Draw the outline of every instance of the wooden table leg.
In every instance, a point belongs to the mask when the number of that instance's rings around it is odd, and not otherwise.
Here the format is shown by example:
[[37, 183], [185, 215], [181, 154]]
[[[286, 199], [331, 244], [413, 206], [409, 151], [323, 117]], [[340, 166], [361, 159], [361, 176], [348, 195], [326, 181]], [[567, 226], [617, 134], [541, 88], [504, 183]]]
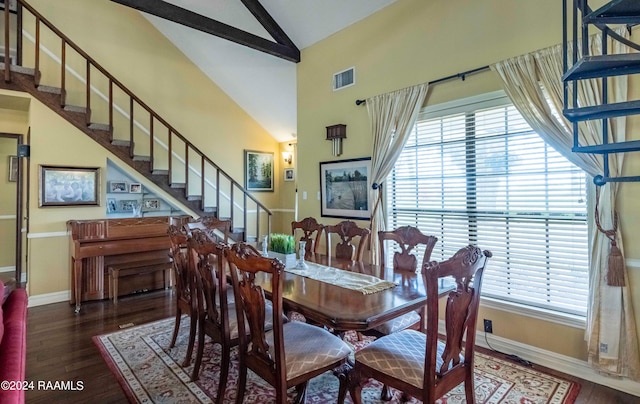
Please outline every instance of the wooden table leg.
[[74, 273], [73, 275], [74, 279], [74, 283], [75, 291], [74, 289], [75, 305], [75, 314], [80, 312], [81, 299], [82, 293], [82, 259], [76, 259], [74, 262]]

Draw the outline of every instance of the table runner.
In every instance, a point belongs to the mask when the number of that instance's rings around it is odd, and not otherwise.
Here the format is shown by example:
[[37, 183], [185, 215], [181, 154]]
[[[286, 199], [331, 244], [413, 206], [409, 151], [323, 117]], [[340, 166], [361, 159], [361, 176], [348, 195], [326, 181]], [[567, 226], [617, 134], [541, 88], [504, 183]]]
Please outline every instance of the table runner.
[[386, 281], [370, 275], [352, 272], [318, 264], [312, 262], [306, 261], [307, 268], [303, 270], [297, 269], [297, 267], [285, 268], [285, 271], [293, 273], [316, 280], [360, 292], [364, 294], [370, 294], [397, 286], [397, 283]]

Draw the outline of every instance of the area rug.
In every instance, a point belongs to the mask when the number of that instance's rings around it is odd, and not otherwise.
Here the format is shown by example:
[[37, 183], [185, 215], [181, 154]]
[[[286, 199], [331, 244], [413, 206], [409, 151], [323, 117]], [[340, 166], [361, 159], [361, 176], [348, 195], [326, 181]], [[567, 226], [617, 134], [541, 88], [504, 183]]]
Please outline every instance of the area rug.
[[[174, 322], [172, 318], [128, 328], [108, 334], [93, 337], [95, 343], [106, 362], [117, 378], [130, 402], [135, 403], [212, 403], [217, 391], [220, 359], [220, 345], [206, 342], [199, 380], [195, 382], [189, 381], [193, 365], [185, 368], [180, 366], [185, 356], [188, 336], [188, 318], [184, 317], [179, 336], [175, 348], [168, 349], [172, 334]], [[477, 404], [570, 404], [574, 402], [579, 390], [578, 384], [509, 362], [476, 352], [475, 387], [475, 396]], [[336, 403], [338, 380], [329, 372], [312, 380], [308, 385], [307, 403], [320, 404]], [[243, 402], [249, 404], [261, 404], [274, 402], [275, 394], [272, 388], [250, 371]], [[236, 396], [238, 365], [237, 350], [233, 349], [231, 354], [232, 362], [223, 403], [234, 403]], [[379, 400], [381, 384], [372, 379], [362, 390], [363, 403], [389, 403]], [[463, 384], [436, 402], [440, 404], [460, 404], [465, 402]], [[352, 342], [355, 350], [360, 345], [367, 342], [347, 337], [347, 342]], [[394, 391], [393, 402], [400, 402], [400, 392]], [[294, 393], [292, 389], [288, 397], [292, 401]], [[351, 398], [347, 395], [347, 402], [352, 403]], [[410, 403], [420, 402], [414, 399]]]

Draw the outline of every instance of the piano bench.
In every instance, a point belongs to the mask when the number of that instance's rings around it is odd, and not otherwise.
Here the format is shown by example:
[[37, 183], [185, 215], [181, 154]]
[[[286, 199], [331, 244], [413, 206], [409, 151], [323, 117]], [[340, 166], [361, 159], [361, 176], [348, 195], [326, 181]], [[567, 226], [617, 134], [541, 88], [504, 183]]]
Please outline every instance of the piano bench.
[[167, 282], [170, 278], [170, 271], [172, 267], [172, 260], [168, 257], [165, 258], [153, 259], [116, 264], [108, 266], [110, 286], [110, 298], [112, 298], [115, 305], [118, 301], [118, 282], [121, 276], [122, 277], [147, 274], [163, 271], [165, 289], [168, 287]]

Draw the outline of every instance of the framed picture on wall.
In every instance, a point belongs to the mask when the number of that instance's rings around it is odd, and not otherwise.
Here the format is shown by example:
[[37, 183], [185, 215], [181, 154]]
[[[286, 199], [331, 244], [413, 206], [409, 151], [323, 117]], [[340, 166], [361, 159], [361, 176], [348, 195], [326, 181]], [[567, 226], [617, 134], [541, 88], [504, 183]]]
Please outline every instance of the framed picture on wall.
[[284, 181], [294, 181], [295, 178], [294, 169], [290, 168], [286, 168], [288, 169], [284, 169]]
[[129, 192], [132, 193], [142, 193], [142, 187], [141, 183], [130, 183], [129, 186]]
[[245, 150], [244, 162], [245, 172], [245, 188], [249, 191], [274, 191], [274, 153], [257, 151]]
[[91, 205], [99, 205], [100, 167], [76, 167], [52, 166], [40, 165], [40, 184], [39, 201], [41, 207], [52, 206], [68, 206]]
[[371, 209], [369, 198], [371, 163], [371, 158], [361, 158], [348, 160], [320, 162], [321, 217], [329, 217], [369, 220]]
[[110, 193], [127, 193], [129, 192], [129, 188], [127, 182], [123, 181], [111, 181], [109, 182], [108, 191]]

